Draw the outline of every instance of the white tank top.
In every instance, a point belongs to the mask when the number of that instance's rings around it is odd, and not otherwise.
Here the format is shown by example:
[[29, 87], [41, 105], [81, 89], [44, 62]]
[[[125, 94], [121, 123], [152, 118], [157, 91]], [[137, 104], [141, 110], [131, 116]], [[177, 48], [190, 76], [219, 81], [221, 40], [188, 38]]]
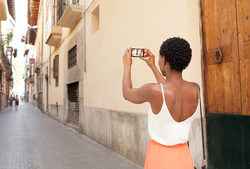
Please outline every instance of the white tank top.
[[162, 107], [159, 113], [155, 115], [152, 111], [151, 106], [149, 107], [148, 116], [148, 131], [151, 138], [152, 139], [161, 144], [168, 146], [185, 143], [189, 140], [189, 133], [191, 126], [192, 123], [199, 109], [200, 98], [199, 97], [197, 108], [193, 115], [187, 119], [181, 122], [178, 122], [173, 119], [168, 109], [165, 101], [164, 92], [162, 84], [160, 84], [161, 86], [163, 98], [163, 102]]

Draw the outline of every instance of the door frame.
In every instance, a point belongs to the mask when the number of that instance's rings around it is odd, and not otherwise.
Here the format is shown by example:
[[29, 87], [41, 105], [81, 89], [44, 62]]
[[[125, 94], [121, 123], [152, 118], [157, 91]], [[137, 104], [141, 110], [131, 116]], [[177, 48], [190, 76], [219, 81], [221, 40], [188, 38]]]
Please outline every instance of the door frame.
[[207, 122], [206, 115], [206, 95], [205, 91], [206, 86], [205, 76], [205, 70], [204, 53], [204, 47], [206, 43], [205, 44], [204, 37], [204, 33], [202, 16], [203, 14], [202, 8], [202, 4], [201, 0], [198, 0], [199, 8], [199, 23], [200, 21], [199, 28], [200, 39], [201, 45], [200, 44], [201, 50], [201, 67], [202, 85], [201, 83], [202, 89], [202, 91], [200, 92], [202, 95], [201, 100], [202, 112], [203, 128], [204, 140], [205, 158], [205, 164], [207, 168], [207, 155], [208, 154], [207, 149], [207, 130], [206, 126]]

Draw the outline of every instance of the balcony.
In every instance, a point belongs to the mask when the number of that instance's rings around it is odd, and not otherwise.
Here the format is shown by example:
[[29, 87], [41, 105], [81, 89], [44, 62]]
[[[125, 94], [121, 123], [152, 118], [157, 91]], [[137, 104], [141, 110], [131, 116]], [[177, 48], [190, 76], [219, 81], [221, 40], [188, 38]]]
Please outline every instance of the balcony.
[[46, 44], [50, 46], [56, 46], [60, 43], [62, 35], [62, 28], [63, 27], [59, 26], [52, 25], [51, 28], [48, 33], [46, 39]]
[[59, 9], [58, 20], [59, 20], [58, 25], [65, 27], [72, 28], [76, 23], [80, 17], [83, 11], [83, 6], [79, 4], [79, 0], [60, 0], [58, 5]]
[[55, 5], [55, 7], [52, 7], [52, 1], [50, 0], [47, 1], [48, 5], [47, 14], [46, 22], [45, 33], [46, 37], [45, 41], [47, 45], [52, 46], [56, 46], [61, 42], [62, 34], [62, 27], [57, 25], [58, 19], [58, 9]]

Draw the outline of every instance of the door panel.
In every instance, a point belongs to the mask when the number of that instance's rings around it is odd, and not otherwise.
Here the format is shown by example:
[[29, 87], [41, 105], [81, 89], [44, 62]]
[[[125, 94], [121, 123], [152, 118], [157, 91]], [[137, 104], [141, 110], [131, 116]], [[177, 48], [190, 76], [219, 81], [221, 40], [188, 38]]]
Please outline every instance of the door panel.
[[[250, 136], [250, 57], [250, 0], [201, 0], [202, 11], [203, 43], [204, 78], [205, 89], [206, 123], [208, 168], [224, 168], [231, 169], [240, 168], [245, 169], [250, 167], [250, 146], [249, 142]], [[214, 57], [215, 51], [219, 46], [223, 55], [220, 63], [216, 62]], [[218, 59], [217, 54], [215, 59]]]
[[[206, 108], [207, 112], [211, 113], [234, 114], [241, 114], [240, 75], [238, 48], [236, 16], [236, 7], [235, 0], [212, 0], [210, 1], [202, 0], [202, 12], [203, 14], [202, 19], [203, 23], [204, 47], [205, 75], [205, 98]], [[221, 63], [216, 63], [214, 58], [215, 52], [218, 47], [221, 49], [223, 55]]]
[[237, 0], [237, 15], [238, 25], [239, 53], [240, 63], [241, 90], [242, 111], [242, 115], [250, 115], [250, 64], [250, 1], [248, 0]]
[[[207, 119], [207, 123], [214, 125], [207, 125], [207, 133], [208, 133], [207, 137], [209, 145], [208, 146], [208, 169], [245, 169], [244, 167], [244, 153], [243, 149], [244, 149], [243, 141], [244, 139], [242, 133], [243, 128], [242, 121], [242, 115], [234, 115], [211, 113], [206, 114]], [[250, 162], [247, 159], [245, 162]], [[236, 124], [238, 125], [231, 125]]]

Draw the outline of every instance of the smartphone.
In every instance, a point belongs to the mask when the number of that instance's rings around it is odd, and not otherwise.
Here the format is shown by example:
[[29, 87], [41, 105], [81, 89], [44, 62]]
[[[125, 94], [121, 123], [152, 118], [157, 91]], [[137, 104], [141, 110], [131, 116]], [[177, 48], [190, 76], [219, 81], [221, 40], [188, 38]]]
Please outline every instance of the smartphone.
[[132, 48], [131, 51], [131, 57], [144, 57], [144, 49], [140, 48]]

